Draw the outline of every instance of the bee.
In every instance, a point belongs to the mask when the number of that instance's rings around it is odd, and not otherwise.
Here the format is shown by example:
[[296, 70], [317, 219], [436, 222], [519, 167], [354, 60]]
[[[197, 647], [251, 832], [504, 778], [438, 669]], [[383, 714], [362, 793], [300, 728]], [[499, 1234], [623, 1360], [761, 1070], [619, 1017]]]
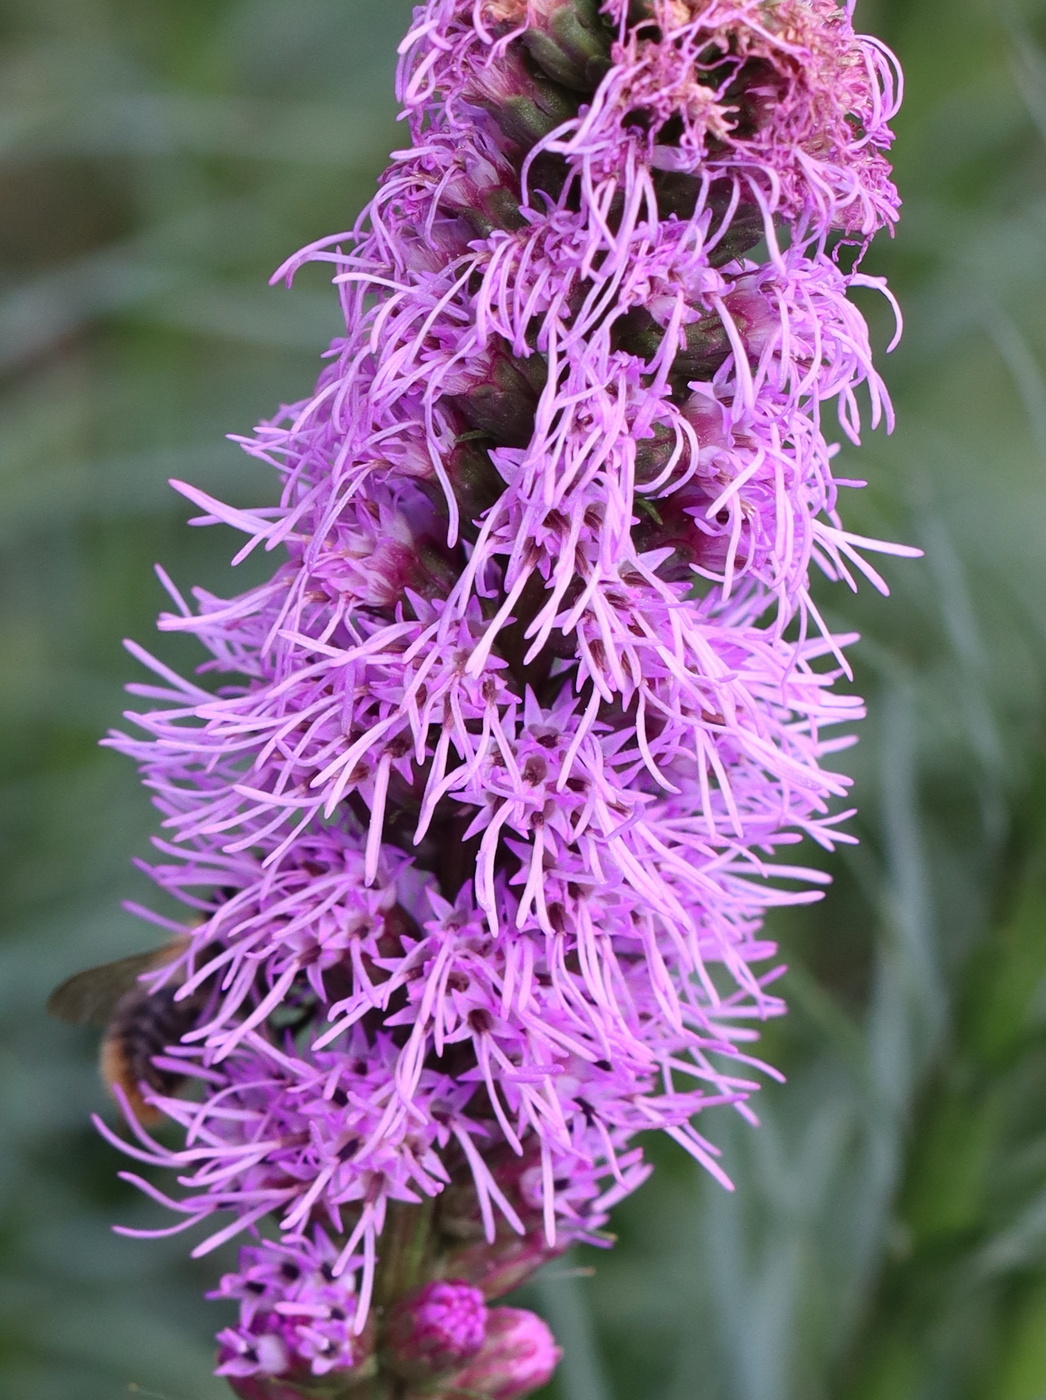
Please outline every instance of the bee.
[[159, 1093], [174, 1094], [186, 1077], [156, 1066], [152, 1059], [194, 1026], [206, 998], [206, 990], [176, 1002], [177, 984], [168, 984], [154, 991], [139, 982], [140, 975], [173, 962], [187, 948], [189, 939], [181, 935], [159, 949], [129, 956], [72, 975], [53, 991], [46, 1005], [49, 1015], [76, 1025], [96, 1024], [105, 1027], [98, 1058], [101, 1076], [110, 1092], [118, 1085], [139, 1122], [151, 1126], [162, 1120], [162, 1113], [143, 1099], [140, 1086], [144, 1083]]

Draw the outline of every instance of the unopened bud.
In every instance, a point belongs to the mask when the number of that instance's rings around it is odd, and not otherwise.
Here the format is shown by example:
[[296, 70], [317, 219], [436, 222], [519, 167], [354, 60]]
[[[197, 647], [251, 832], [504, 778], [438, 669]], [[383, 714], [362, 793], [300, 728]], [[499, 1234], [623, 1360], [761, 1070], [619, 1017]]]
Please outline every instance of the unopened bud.
[[448, 456], [446, 471], [463, 516], [475, 521], [501, 497], [506, 485], [481, 442], [466, 436], [461, 438]]
[[389, 1365], [399, 1374], [411, 1380], [426, 1380], [455, 1369], [472, 1358], [484, 1344], [487, 1327], [487, 1311], [483, 1295], [477, 1288], [458, 1280], [436, 1280], [399, 1300], [391, 1310], [385, 1338], [385, 1349]]
[[488, 112], [506, 138], [524, 151], [528, 151], [540, 140], [564, 122], [576, 116], [578, 108], [575, 96], [554, 82], [532, 75], [520, 57], [507, 50], [500, 63], [476, 71], [471, 77], [467, 98]]
[[525, 224], [520, 209], [519, 177], [514, 165], [500, 152], [488, 146], [482, 150], [472, 147], [462, 151], [459, 164], [441, 187], [440, 209], [466, 219], [476, 233], [485, 238], [495, 228], [516, 229]]
[[526, 447], [532, 435], [537, 402], [547, 376], [547, 366], [544, 358], [535, 354], [525, 358], [515, 358], [504, 344], [495, 343], [484, 352], [473, 357], [467, 369], [459, 371], [460, 387], [447, 381], [452, 391], [445, 396], [458, 410], [470, 428], [485, 433], [501, 446]]
[[636, 497], [636, 520], [632, 527], [632, 537], [638, 553], [645, 554], [657, 550], [672, 550], [656, 564], [655, 571], [664, 581], [696, 583], [691, 565], [713, 574], [723, 568], [732, 547], [735, 567], [742, 568], [748, 560], [749, 546], [748, 529], [743, 529], [739, 539], [732, 544], [733, 517], [729, 508], [723, 508], [712, 520], [707, 517], [707, 508], [713, 499], [692, 482], [680, 490], [654, 500]]
[[525, 32], [522, 41], [534, 62], [548, 77], [565, 87], [587, 94], [593, 92], [610, 66], [611, 31], [601, 18], [596, 0], [538, 0], [530, 10], [539, 23]]
[[713, 183], [706, 204], [714, 213], [710, 233], [715, 242], [708, 255], [711, 266], [718, 268], [742, 256], [758, 244], [766, 233], [763, 214], [759, 207], [751, 203], [739, 202], [734, 209], [727, 228], [720, 234], [722, 221], [731, 205], [733, 197], [732, 181], [722, 180]]
[[[709, 381], [731, 353], [731, 342], [718, 312], [711, 312], [682, 327], [685, 344], [673, 358], [671, 373], [673, 377], [685, 380]], [[615, 343], [620, 348], [648, 362], [652, 361], [660, 349], [665, 335], [665, 327], [644, 307], [632, 307], [614, 326]]]
[[689, 451], [681, 452], [677, 433], [664, 423], [655, 423], [647, 436], [637, 440], [635, 450], [635, 478], [637, 488], [641, 490], [656, 482], [664, 486], [664, 474], [675, 456], [681, 472], [689, 465]]
[[[758, 244], [765, 234], [764, 218], [761, 210], [751, 202], [739, 201], [735, 206], [733, 181], [723, 179], [713, 182], [701, 208], [712, 212], [707, 235], [711, 244], [707, 250], [709, 266], [719, 268], [742, 256]], [[688, 220], [695, 214], [703, 186], [701, 176], [683, 171], [655, 168], [652, 175], [660, 218], [667, 219], [673, 215], [682, 220]], [[732, 205], [729, 221], [724, 228], [723, 222]]]
[[672, 376], [687, 381], [710, 381], [720, 367], [732, 354], [732, 345], [725, 326], [718, 312], [711, 312], [684, 326], [683, 331], [685, 346], [675, 357], [672, 367]]
[[540, 1317], [526, 1310], [507, 1307], [489, 1309], [487, 1317], [487, 1336], [482, 1348], [467, 1364], [449, 1378], [443, 1393], [445, 1400], [469, 1400], [478, 1395], [487, 1400], [518, 1400], [545, 1385], [551, 1378], [562, 1354], [548, 1326]]
[[[674, 355], [670, 372], [674, 380], [688, 382], [709, 382], [734, 351], [734, 344], [718, 310], [710, 310], [681, 327], [684, 345]], [[742, 279], [723, 299], [723, 303], [750, 361], [756, 361], [776, 322], [770, 302], [755, 288]], [[620, 318], [614, 326], [615, 343], [618, 347], [649, 362], [653, 360], [660, 349], [666, 332], [665, 328], [645, 307], [635, 306]]]

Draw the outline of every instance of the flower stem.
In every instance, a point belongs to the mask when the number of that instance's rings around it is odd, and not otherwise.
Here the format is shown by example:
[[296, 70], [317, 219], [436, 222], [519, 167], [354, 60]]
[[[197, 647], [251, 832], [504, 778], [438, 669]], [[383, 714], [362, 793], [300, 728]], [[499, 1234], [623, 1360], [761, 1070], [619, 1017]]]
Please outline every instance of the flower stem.
[[434, 1209], [432, 1200], [426, 1200], [423, 1204], [416, 1206], [401, 1202], [392, 1202], [388, 1211], [385, 1237], [388, 1241], [378, 1268], [375, 1285], [375, 1303], [387, 1307], [426, 1279], [425, 1265], [432, 1252], [432, 1224]]

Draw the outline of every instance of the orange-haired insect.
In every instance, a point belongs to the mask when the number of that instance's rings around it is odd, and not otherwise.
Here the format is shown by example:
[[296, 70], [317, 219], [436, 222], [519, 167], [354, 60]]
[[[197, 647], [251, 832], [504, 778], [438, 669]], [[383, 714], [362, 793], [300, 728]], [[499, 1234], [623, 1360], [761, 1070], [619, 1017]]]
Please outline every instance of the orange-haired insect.
[[186, 948], [189, 940], [181, 935], [159, 949], [126, 957], [75, 974], [57, 986], [47, 1002], [48, 1013], [71, 1024], [96, 1024], [105, 1027], [98, 1060], [102, 1077], [110, 1092], [118, 1085], [140, 1123], [147, 1125], [161, 1121], [162, 1113], [142, 1098], [142, 1083], [163, 1094], [175, 1093], [185, 1077], [157, 1067], [152, 1060], [195, 1025], [205, 993], [176, 1001], [177, 984], [172, 983], [152, 991], [138, 980], [141, 974], [173, 962]]

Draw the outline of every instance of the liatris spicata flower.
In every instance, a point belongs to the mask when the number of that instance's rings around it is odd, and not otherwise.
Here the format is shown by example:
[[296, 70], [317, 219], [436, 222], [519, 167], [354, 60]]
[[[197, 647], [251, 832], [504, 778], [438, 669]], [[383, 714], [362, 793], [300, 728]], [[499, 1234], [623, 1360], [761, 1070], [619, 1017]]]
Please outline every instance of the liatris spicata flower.
[[[648, 1174], [635, 1135], [659, 1127], [729, 1185], [696, 1116], [713, 1104], [747, 1115], [761, 1066], [749, 1055], [759, 1022], [782, 1011], [765, 910], [815, 899], [824, 876], [778, 855], [805, 836], [831, 850], [849, 781], [825, 766], [861, 703], [834, 687], [847, 665], [809, 595], [811, 566], [852, 586], [858, 572], [883, 587], [863, 551], [914, 552], [852, 535], [841, 523], [827, 414], [856, 443], [862, 385], [874, 425], [890, 411], [850, 289], [883, 284], [857, 270], [868, 240], [898, 212], [885, 155], [896, 93], [891, 57], [830, 0], [427, 0], [404, 44], [398, 85], [411, 133], [356, 228], [303, 250], [281, 274], [311, 259], [331, 264], [346, 323], [312, 394], [243, 442], [283, 483], [278, 505], [235, 510], [180, 482], [204, 523], [224, 522], [277, 556], [271, 581], [228, 601], [199, 590], [159, 624], [197, 636], [210, 656], [197, 683], [138, 653], [159, 679], [136, 690], [154, 703], [115, 744], [138, 760], [165, 822], [153, 879], [192, 908], [178, 955], [149, 978], [203, 1009], [193, 1027], [154, 1061], [163, 1083], [192, 1082], [190, 1097], [143, 1087], [144, 1099], [185, 1131], [173, 1148], [135, 1122], [131, 1156], [178, 1172], [179, 1199], [141, 1187], [207, 1233], [197, 1256], [238, 1235], [257, 1236], [220, 1292], [241, 1302], [240, 1324], [221, 1333], [219, 1367], [242, 1395], [293, 1395], [295, 1385], [368, 1383], [376, 1395], [425, 1372], [427, 1393], [521, 1396], [550, 1375], [557, 1352], [542, 1323], [516, 1310], [482, 1308], [574, 1240], [602, 1243], [609, 1210]], [[454, 1288], [468, 1305], [445, 1337], [436, 1315]]]

